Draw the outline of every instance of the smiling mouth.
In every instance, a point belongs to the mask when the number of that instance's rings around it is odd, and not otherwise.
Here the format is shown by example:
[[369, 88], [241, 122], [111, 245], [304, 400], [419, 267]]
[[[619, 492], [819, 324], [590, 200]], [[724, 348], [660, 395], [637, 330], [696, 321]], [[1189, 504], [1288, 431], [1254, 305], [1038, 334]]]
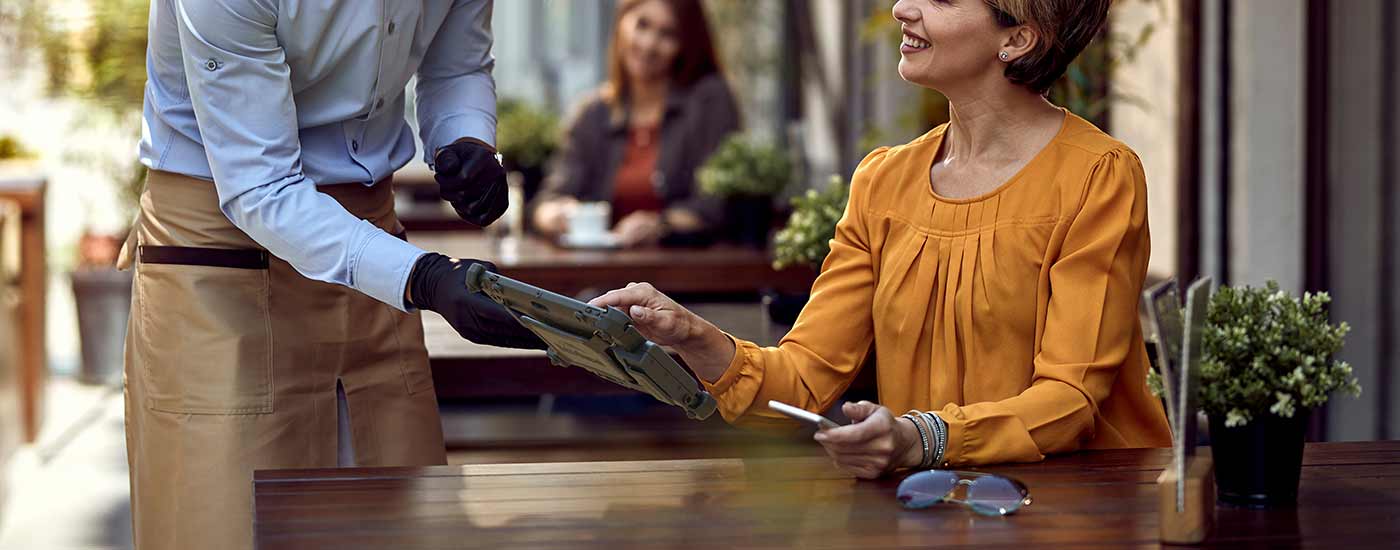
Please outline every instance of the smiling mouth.
[[903, 39], [901, 45], [901, 49], [905, 51], [918, 51], [926, 49], [931, 46], [928, 42], [917, 37], [906, 33], [903, 35]]

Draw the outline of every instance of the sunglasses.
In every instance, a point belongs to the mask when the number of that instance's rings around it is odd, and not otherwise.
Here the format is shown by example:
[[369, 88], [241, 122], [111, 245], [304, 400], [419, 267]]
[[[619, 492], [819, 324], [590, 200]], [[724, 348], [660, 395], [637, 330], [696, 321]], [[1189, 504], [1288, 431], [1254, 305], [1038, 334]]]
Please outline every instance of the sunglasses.
[[[911, 475], [901, 482], [897, 489], [897, 498], [906, 509], [921, 509], [930, 507], [941, 502], [948, 502], [963, 505], [982, 515], [995, 516], [1005, 516], [1031, 504], [1030, 492], [1024, 484], [1014, 479], [992, 474], [945, 470], [928, 470]], [[965, 498], [959, 499], [953, 496], [959, 487], [965, 487]]]

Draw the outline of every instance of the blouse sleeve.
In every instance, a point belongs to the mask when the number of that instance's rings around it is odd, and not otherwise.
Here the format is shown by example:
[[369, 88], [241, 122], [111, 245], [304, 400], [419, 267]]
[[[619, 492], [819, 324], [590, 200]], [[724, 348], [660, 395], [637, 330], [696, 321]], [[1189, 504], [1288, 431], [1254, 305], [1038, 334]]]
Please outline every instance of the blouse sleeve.
[[870, 154], [855, 171], [847, 210], [837, 225], [830, 252], [812, 289], [810, 299], [792, 329], [776, 347], [760, 347], [752, 343], [736, 339], [736, 355], [724, 374], [716, 382], [704, 384], [718, 401], [721, 414], [731, 423], [759, 426], [787, 423], [785, 417], [767, 410], [767, 400], [778, 400], [814, 412], [824, 411], [838, 399], [854, 379], [870, 350], [874, 333], [871, 306], [874, 289], [874, 277], [866, 217], [873, 176], [888, 150], [883, 148]]
[[1130, 151], [1108, 152], [1092, 169], [1078, 209], [1066, 231], [1061, 248], [1050, 269], [1050, 294], [1043, 334], [1034, 359], [1032, 385], [1020, 395], [1000, 401], [948, 406], [938, 413], [949, 425], [949, 444], [944, 459], [951, 465], [1039, 461], [1048, 453], [1074, 451], [1093, 437], [1098, 409], [1109, 393], [1135, 342], [1139, 297], [1150, 254], [1145, 177], [1139, 158]]

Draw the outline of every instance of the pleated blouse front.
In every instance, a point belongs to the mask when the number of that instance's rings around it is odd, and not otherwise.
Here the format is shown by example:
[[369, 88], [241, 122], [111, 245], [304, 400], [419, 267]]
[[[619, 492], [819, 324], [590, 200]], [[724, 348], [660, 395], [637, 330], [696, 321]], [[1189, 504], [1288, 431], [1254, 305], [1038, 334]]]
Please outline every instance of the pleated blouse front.
[[879, 397], [896, 414], [912, 409], [935, 411], [950, 424], [948, 465], [1038, 461], [1046, 454], [1079, 449], [1166, 446], [1171, 442], [1161, 405], [1146, 389], [1147, 358], [1136, 310], [1150, 251], [1146, 209], [1146, 184], [1140, 161], [1132, 151], [1082, 119], [1069, 113], [1059, 134], [1013, 178], [986, 196], [954, 200], [935, 195], [928, 174], [947, 127], [941, 127], [906, 145], [876, 150], [861, 163], [853, 178], [851, 198], [809, 302], [794, 327], [777, 347], [764, 348], [740, 340], [734, 362], [720, 379], [707, 386], [718, 398], [723, 416], [732, 422], [764, 422], [781, 418], [766, 409], [771, 398], [816, 411], [827, 409], [848, 387], [871, 351], [875, 352]]

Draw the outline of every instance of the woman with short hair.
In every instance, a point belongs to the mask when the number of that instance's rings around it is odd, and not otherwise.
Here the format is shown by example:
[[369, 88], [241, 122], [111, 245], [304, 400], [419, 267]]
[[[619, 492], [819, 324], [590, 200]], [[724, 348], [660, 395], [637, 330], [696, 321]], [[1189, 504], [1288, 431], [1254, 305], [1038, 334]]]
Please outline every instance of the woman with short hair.
[[842, 410], [855, 423], [815, 434], [837, 464], [860, 477], [875, 477], [895, 468], [1040, 461], [1047, 454], [1089, 449], [1168, 446], [1171, 439], [1163, 410], [1145, 384], [1149, 365], [1136, 311], [1150, 253], [1145, 175], [1136, 153], [1085, 120], [1050, 103], [1043, 94], [1102, 28], [1111, 0], [899, 0], [892, 9], [903, 30], [899, 71], [904, 80], [941, 92], [950, 100], [950, 122], [904, 145], [875, 150], [856, 169], [848, 205], [808, 304], [792, 330], [777, 347], [765, 348], [730, 337], [646, 284], [632, 285], [595, 299], [595, 305], [622, 307], [650, 339], [675, 348], [718, 400], [723, 417], [734, 423], [758, 423], [781, 418], [766, 407], [769, 400], [785, 401], [813, 412], [826, 410], [843, 394], [872, 350], [876, 352], [880, 404], [847, 403]]

